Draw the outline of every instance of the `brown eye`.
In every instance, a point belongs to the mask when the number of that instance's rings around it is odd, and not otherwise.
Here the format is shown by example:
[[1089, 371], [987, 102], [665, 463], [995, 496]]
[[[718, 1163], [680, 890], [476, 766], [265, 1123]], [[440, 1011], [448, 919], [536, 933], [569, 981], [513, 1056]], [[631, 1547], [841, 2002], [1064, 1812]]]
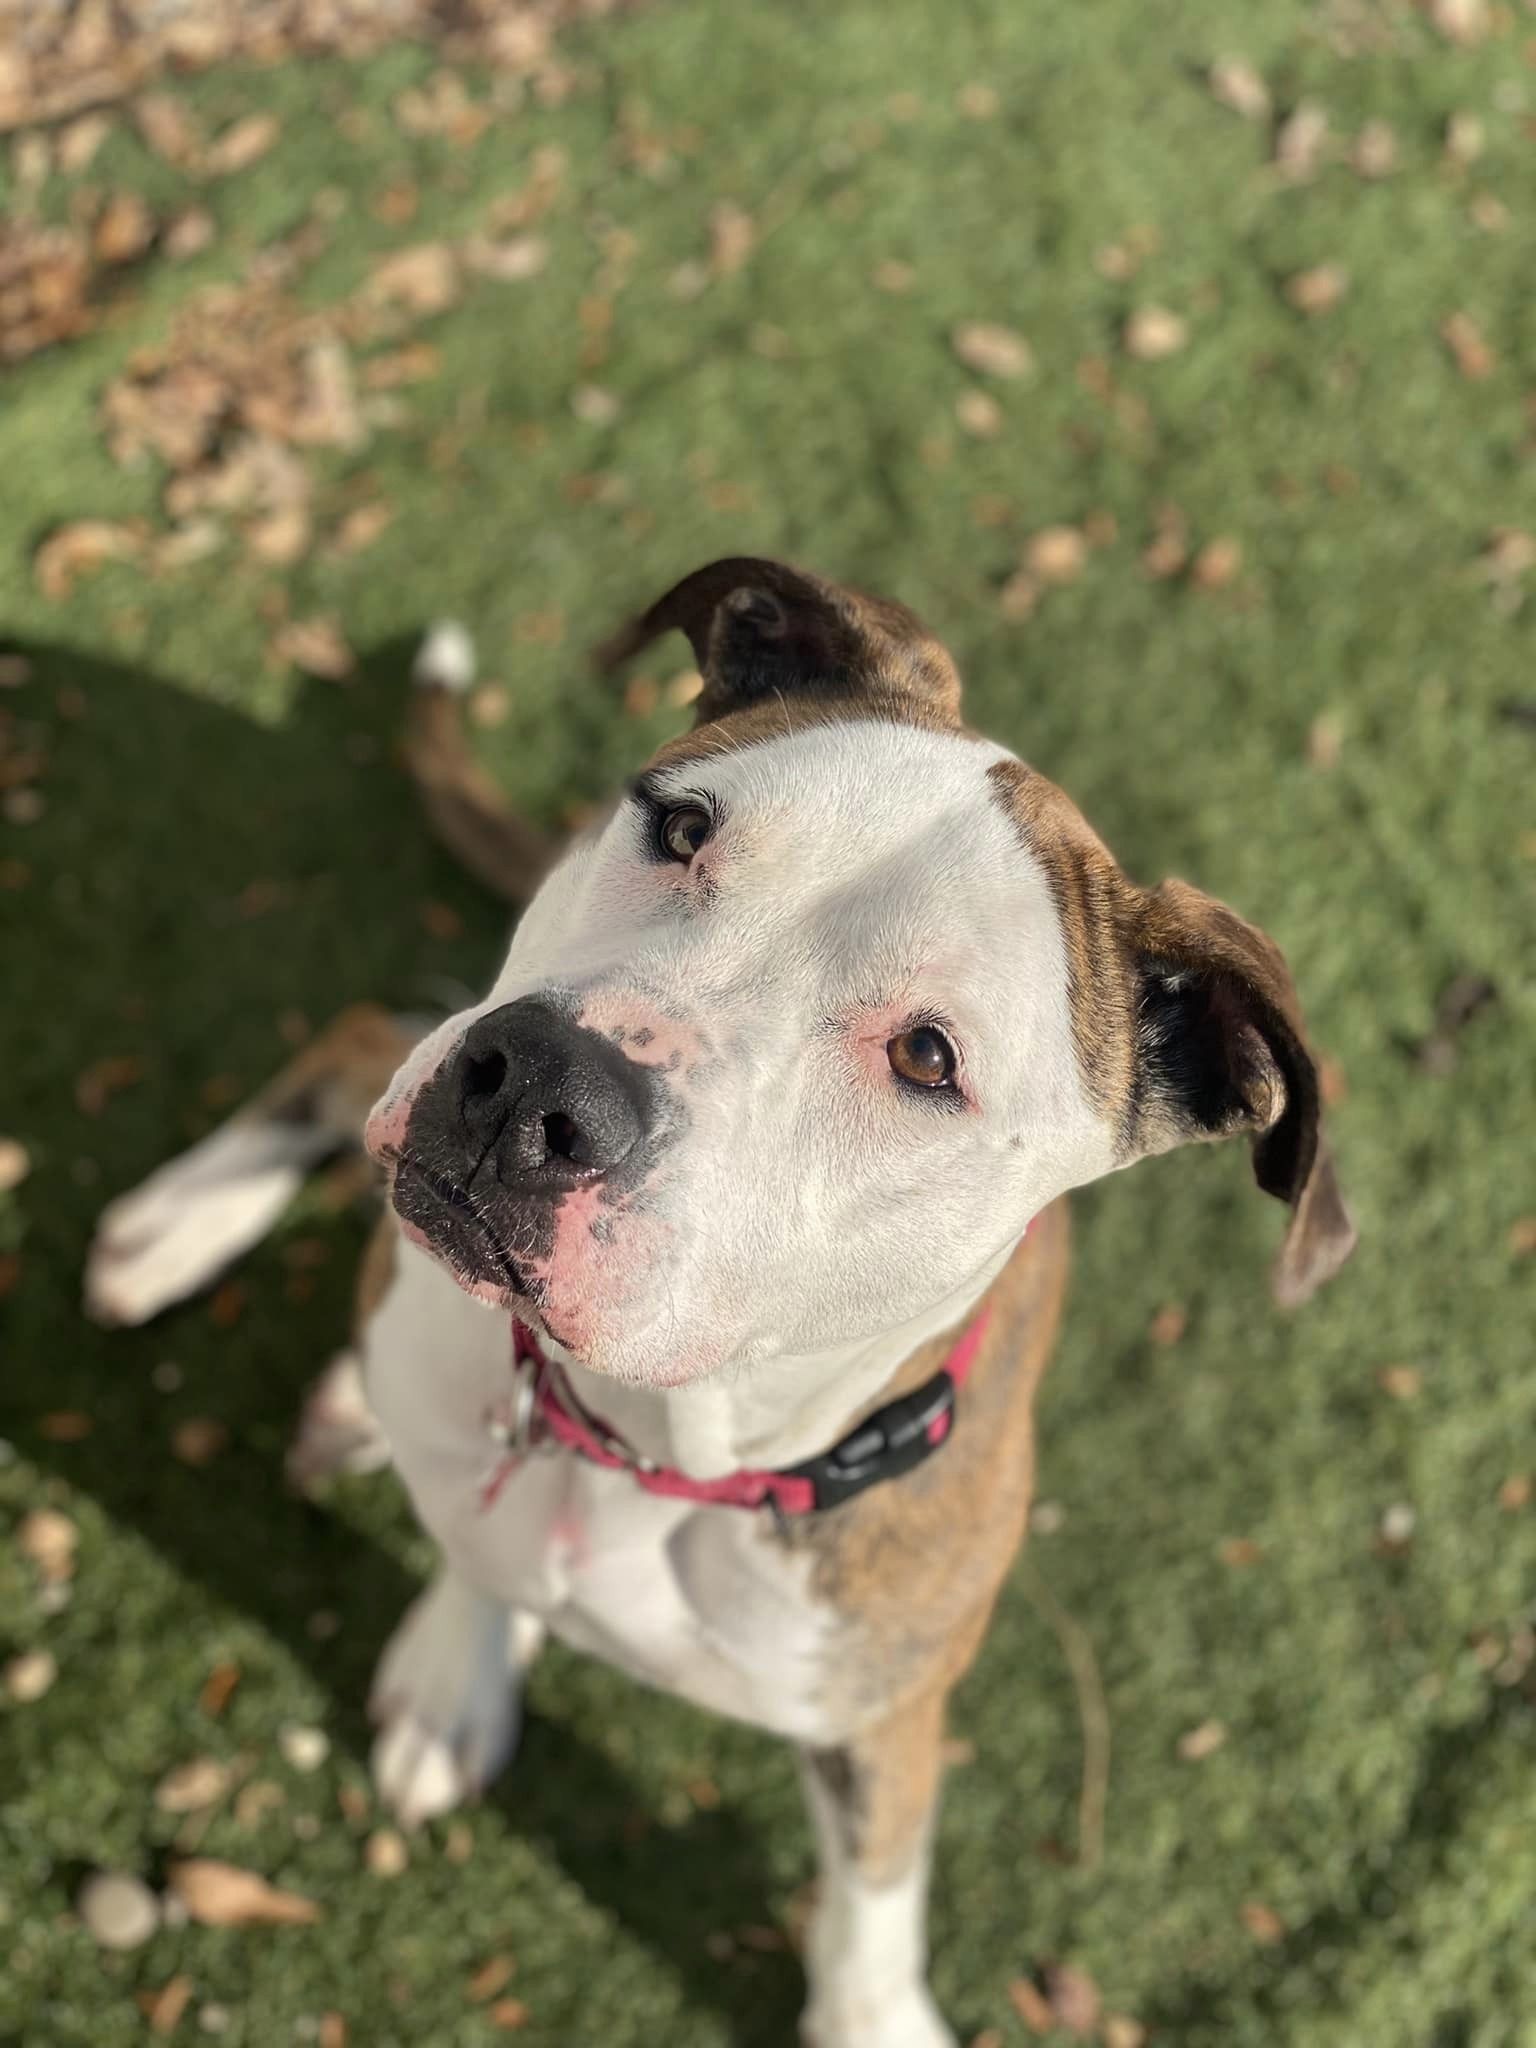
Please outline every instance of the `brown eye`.
[[671, 858], [687, 865], [710, 836], [714, 822], [711, 812], [702, 805], [689, 804], [676, 807], [664, 813], [658, 825], [658, 838], [663, 849]]
[[886, 1050], [891, 1068], [901, 1081], [929, 1090], [946, 1087], [953, 1083], [956, 1069], [956, 1058], [952, 1047], [943, 1034], [933, 1027], [920, 1026], [889, 1039]]

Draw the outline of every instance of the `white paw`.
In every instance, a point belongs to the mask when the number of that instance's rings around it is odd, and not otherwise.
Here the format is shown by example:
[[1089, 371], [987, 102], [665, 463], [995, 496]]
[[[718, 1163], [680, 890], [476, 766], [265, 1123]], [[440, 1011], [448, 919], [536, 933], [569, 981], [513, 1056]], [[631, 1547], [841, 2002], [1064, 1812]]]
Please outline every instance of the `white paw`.
[[139, 1325], [207, 1283], [268, 1231], [300, 1187], [310, 1164], [335, 1142], [324, 1133], [237, 1121], [224, 1127], [111, 1204], [102, 1212], [88, 1257], [84, 1289], [86, 1312], [97, 1322], [114, 1325]]
[[336, 1354], [306, 1396], [297, 1431], [285, 1458], [285, 1469], [291, 1484], [303, 1491], [319, 1481], [342, 1473], [360, 1474], [375, 1471], [390, 1463], [390, 1445], [366, 1398], [361, 1364], [355, 1351], [345, 1350]]
[[370, 1698], [370, 1712], [381, 1727], [372, 1752], [373, 1775], [381, 1797], [408, 1828], [450, 1810], [483, 1789], [511, 1757], [521, 1725], [518, 1673], [511, 1654], [508, 1611], [445, 1574], [411, 1606], [383, 1654]]
[[958, 2048], [957, 2038], [944, 2021], [926, 1988], [920, 1987], [840, 2000], [835, 2011], [829, 2004], [819, 2003], [806, 2011], [800, 2026], [803, 2048]]

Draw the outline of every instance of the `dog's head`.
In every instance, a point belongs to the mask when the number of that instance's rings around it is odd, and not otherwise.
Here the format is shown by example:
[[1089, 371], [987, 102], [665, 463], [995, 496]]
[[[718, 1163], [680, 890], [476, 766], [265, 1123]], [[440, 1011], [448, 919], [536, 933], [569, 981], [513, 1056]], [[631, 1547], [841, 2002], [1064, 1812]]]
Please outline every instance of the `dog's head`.
[[1247, 1133], [1260, 1186], [1293, 1209], [1274, 1284], [1283, 1301], [1301, 1300], [1346, 1258], [1353, 1236], [1320, 1135], [1318, 1083], [1285, 961], [1265, 935], [1187, 885], [1133, 886], [1060, 789], [962, 724], [954, 663], [911, 613], [764, 560], [719, 562], [684, 580], [604, 651], [612, 663], [672, 627], [689, 634], [704, 680], [695, 729], [661, 749], [609, 816], [572, 845], [529, 907], [491, 994], [426, 1040], [373, 1115], [369, 1146], [392, 1167], [398, 1212], [474, 1293], [530, 1316], [591, 1367], [655, 1386], [688, 1383], [729, 1362], [811, 1352], [899, 1326], [980, 1285], [1046, 1203], [1068, 1188], [1186, 1140]]

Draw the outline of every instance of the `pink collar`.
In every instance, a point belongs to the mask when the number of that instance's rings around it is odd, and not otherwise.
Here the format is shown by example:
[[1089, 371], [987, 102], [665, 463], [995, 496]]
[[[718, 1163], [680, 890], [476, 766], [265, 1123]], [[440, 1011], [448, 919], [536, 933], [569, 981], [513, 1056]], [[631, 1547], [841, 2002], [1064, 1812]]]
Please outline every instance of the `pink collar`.
[[983, 1303], [933, 1376], [919, 1388], [882, 1406], [856, 1425], [827, 1452], [786, 1469], [744, 1469], [705, 1481], [644, 1459], [578, 1400], [562, 1367], [540, 1350], [531, 1330], [514, 1320], [513, 1369], [517, 1387], [511, 1404], [501, 1404], [488, 1424], [503, 1453], [481, 1490], [481, 1509], [492, 1507], [506, 1481], [531, 1452], [562, 1447], [606, 1469], [627, 1470], [642, 1489], [656, 1495], [704, 1504], [749, 1508], [767, 1506], [779, 1517], [794, 1517], [836, 1505], [873, 1484], [912, 1468], [938, 1449], [952, 1432], [956, 1393], [969, 1376], [990, 1322], [990, 1304]]

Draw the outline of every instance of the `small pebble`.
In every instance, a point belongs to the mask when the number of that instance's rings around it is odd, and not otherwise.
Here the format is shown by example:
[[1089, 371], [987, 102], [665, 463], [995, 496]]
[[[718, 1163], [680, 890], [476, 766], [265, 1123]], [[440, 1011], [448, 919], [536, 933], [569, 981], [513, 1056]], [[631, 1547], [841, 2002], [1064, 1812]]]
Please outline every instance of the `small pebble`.
[[198, 2022], [202, 2031], [214, 2035], [222, 2035], [229, 2030], [232, 2020], [232, 2015], [229, 2007], [216, 2003], [204, 2004], [199, 2010]]
[[1385, 1510], [1381, 1517], [1379, 1527], [1382, 1540], [1393, 1547], [1407, 1544], [1412, 1537], [1416, 1524], [1416, 1515], [1412, 1506], [1406, 1503], [1394, 1503]]
[[1054, 1535], [1060, 1531], [1066, 1519], [1064, 1507], [1059, 1503], [1047, 1499], [1036, 1503], [1030, 1512], [1029, 1525], [1032, 1532], [1042, 1536]]
[[306, 1773], [316, 1770], [324, 1763], [330, 1753], [330, 1740], [322, 1729], [290, 1723], [279, 1729], [278, 1745], [283, 1758], [295, 1770]]
[[4, 1668], [5, 1689], [13, 1700], [27, 1705], [40, 1699], [50, 1690], [58, 1675], [57, 1660], [46, 1649], [21, 1653], [9, 1660]]
[[8, 1137], [0, 1137], [0, 1193], [8, 1192], [20, 1186], [30, 1173], [31, 1163], [26, 1147], [18, 1140]]
[[152, 1937], [160, 1923], [160, 1906], [155, 1894], [138, 1878], [126, 1873], [102, 1872], [91, 1876], [82, 1887], [76, 1903], [80, 1918], [96, 1942], [103, 1947], [124, 1951], [140, 1947]]

